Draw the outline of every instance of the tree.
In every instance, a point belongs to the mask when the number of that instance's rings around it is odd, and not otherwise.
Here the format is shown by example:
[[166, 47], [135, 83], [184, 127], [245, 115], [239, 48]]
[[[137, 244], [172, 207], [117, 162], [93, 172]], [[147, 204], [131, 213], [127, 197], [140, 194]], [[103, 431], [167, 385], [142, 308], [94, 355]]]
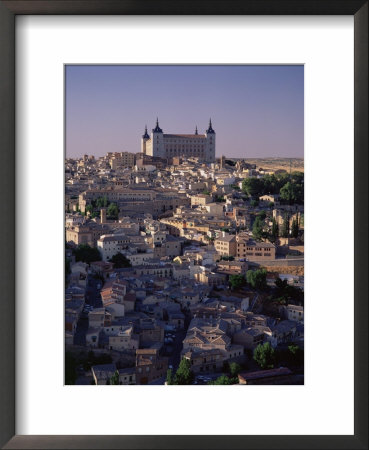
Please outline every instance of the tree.
[[225, 375], [219, 376], [216, 380], [208, 382], [208, 385], [228, 385], [237, 384], [238, 382], [238, 378], [231, 378]]
[[253, 358], [259, 365], [262, 369], [270, 369], [274, 367], [275, 359], [275, 350], [274, 350], [269, 342], [265, 342], [264, 344], [260, 344], [256, 347], [254, 351]]
[[116, 204], [114, 203], [110, 203], [107, 209], [107, 216], [112, 219], [118, 219], [118, 216], [119, 210]]
[[281, 236], [285, 238], [289, 237], [289, 216], [287, 212], [284, 216], [284, 220], [281, 229]]
[[232, 377], [237, 377], [238, 375], [241, 370], [241, 366], [237, 363], [235, 362], [231, 362], [229, 365], [230, 373]]
[[293, 238], [297, 238], [299, 234], [299, 228], [298, 221], [295, 219], [293, 219], [291, 227], [291, 235]]
[[132, 265], [130, 261], [126, 256], [119, 252], [111, 257], [110, 262], [114, 263], [114, 267], [117, 268], [125, 268], [132, 267]]
[[299, 365], [303, 364], [304, 360], [304, 351], [298, 346], [294, 344], [292, 344], [288, 346], [289, 356], [290, 354], [290, 359], [292, 364]]
[[182, 358], [182, 359], [177, 370], [174, 379], [174, 383], [172, 384], [181, 385], [191, 385], [194, 379], [194, 375], [191, 369], [191, 365], [190, 361], [186, 358]]
[[89, 212], [91, 215], [93, 212], [93, 206], [91, 205], [87, 205], [85, 209], [86, 214], [87, 213]]
[[242, 190], [249, 196], [254, 197], [252, 196], [258, 197], [263, 194], [263, 190], [264, 188], [262, 180], [258, 178], [252, 177], [248, 178], [245, 178], [242, 183]]
[[174, 383], [173, 375], [172, 370], [173, 369], [169, 369], [168, 368], [167, 373], [166, 379], [167, 385], [173, 385]]
[[279, 232], [279, 227], [275, 219], [273, 217], [272, 222], [272, 226], [271, 231], [269, 236], [269, 240], [273, 243], [275, 243], [278, 238]]
[[239, 274], [233, 274], [235, 275], [230, 275], [229, 279], [229, 283], [233, 291], [240, 288], [246, 284], [246, 281], [244, 276]]
[[276, 297], [280, 299], [280, 303], [284, 299], [284, 303], [289, 303], [292, 299], [292, 302], [298, 304], [303, 305], [304, 301], [304, 292], [300, 288], [293, 286], [289, 285], [286, 279], [283, 280], [278, 277], [275, 282], [276, 287], [276, 291], [275, 293]]
[[101, 197], [99, 197], [95, 202], [97, 208], [101, 208], [104, 207], [104, 199]]
[[304, 200], [303, 174], [301, 178], [298, 172], [294, 172], [294, 175], [291, 174], [291, 180], [286, 182], [280, 190], [280, 197], [281, 201], [290, 204], [294, 203], [303, 204]]
[[263, 221], [266, 219], [266, 212], [267, 211], [264, 210], [260, 211], [257, 215], [257, 217], [261, 218], [259, 219]]
[[89, 264], [94, 261], [99, 261], [102, 259], [100, 253], [97, 248], [93, 248], [86, 244], [80, 244], [77, 248], [73, 250], [76, 260], [76, 262], [81, 261]]
[[252, 231], [253, 235], [256, 239], [261, 240], [264, 236], [265, 238], [264, 228], [264, 224], [263, 219], [259, 216], [257, 216], [253, 224], [253, 228]]
[[110, 384], [113, 385], [119, 385], [119, 373], [117, 369], [111, 378], [110, 376]]
[[256, 270], [248, 270], [246, 274], [246, 279], [248, 284], [249, 283], [253, 289], [265, 289], [266, 287], [266, 279], [267, 271], [264, 269], [260, 269]]

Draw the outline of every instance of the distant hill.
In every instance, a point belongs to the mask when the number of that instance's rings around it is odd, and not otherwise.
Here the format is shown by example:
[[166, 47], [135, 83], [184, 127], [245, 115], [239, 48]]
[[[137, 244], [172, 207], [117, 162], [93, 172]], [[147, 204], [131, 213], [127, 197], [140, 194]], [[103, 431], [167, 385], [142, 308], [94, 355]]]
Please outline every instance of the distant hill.
[[246, 158], [244, 159], [247, 163], [256, 165], [256, 168], [270, 169], [275, 170], [285, 170], [289, 173], [291, 163], [291, 171], [299, 171], [304, 172], [304, 158], [280, 158], [274, 157], [276, 158]]

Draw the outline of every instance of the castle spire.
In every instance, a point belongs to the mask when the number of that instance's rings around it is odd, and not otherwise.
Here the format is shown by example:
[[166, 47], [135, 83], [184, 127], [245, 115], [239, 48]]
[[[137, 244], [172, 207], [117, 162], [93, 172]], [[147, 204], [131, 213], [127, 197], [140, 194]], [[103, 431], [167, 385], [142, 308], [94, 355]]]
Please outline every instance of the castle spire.
[[212, 127], [212, 122], [210, 117], [209, 124], [209, 126], [207, 130], [206, 131], [207, 134], [214, 134], [215, 132]]
[[143, 135], [142, 136], [143, 139], [149, 139], [149, 136], [147, 130], [147, 125], [145, 125], [145, 131]]
[[156, 122], [156, 126], [153, 130], [153, 132], [162, 133], [162, 129], [159, 127], [159, 123], [158, 118], [157, 116]]

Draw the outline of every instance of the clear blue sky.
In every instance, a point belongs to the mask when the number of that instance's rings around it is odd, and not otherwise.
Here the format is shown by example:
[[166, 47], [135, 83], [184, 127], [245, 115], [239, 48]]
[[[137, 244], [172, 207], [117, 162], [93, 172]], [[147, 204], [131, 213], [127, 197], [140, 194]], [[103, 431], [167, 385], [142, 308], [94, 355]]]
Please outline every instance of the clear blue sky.
[[304, 66], [147, 66], [66, 66], [66, 157], [78, 157], [84, 154], [101, 156], [110, 151], [140, 152], [140, 139], [146, 123], [150, 132], [153, 127], [157, 116], [164, 133], [193, 133], [197, 124], [199, 133], [204, 133], [211, 116], [216, 136], [216, 156], [243, 157], [303, 157], [304, 135]]

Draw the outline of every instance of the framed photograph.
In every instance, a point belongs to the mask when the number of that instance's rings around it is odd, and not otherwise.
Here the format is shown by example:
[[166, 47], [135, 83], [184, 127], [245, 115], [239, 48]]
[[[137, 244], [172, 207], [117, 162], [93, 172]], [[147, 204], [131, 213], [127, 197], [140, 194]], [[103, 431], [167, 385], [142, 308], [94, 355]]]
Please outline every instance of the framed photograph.
[[2, 196], [1, 367], [0, 444], [6, 448], [117, 448], [367, 448], [367, 404], [368, 142], [368, 5], [366, 1], [278, 2], [187, 3], [183, 5], [134, 3], [119, 1], [0, 1], [1, 170]]

